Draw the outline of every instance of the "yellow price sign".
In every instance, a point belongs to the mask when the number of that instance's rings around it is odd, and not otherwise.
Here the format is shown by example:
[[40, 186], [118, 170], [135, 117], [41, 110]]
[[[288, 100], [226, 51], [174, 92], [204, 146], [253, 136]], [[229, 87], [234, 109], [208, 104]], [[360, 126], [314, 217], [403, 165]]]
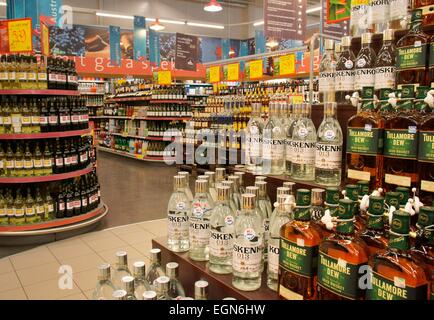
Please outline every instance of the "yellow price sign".
[[163, 85], [169, 85], [172, 83], [171, 72], [172, 71], [158, 71], [158, 84]]
[[233, 63], [235, 64], [229, 64], [227, 67], [227, 80], [230, 81], [238, 81], [239, 79], [239, 64], [237, 63]]
[[216, 83], [220, 81], [220, 66], [211, 66], [209, 71], [210, 77], [210, 83]]
[[369, 4], [369, 0], [352, 0], [351, 2], [351, 6], [354, 7], [354, 6], [367, 5]]
[[303, 103], [303, 96], [301, 95], [291, 95], [292, 104], [298, 104]]
[[9, 48], [9, 52], [13, 53], [18, 52], [32, 52], [32, 30], [31, 19], [20, 19], [18, 20], [14, 20], [8, 21], [8, 34]]
[[296, 73], [295, 64], [295, 56], [294, 54], [290, 54], [288, 55], [280, 56], [279, 59], [280, 75], [289, 75], [294, 74]]
[[50, 55], [49, 38], [49, 31], [48, 26], [43, 23], [41, 23], [41, 38], [42, 44], [41, 46], [42, 50], [42, 54], [46, 56]]
[[253, 60], [255, 61], [250, 61], [249, 67], [250, 69], [250, 79], [257, 79], [262, 77], [263, 73], [263, 60]]

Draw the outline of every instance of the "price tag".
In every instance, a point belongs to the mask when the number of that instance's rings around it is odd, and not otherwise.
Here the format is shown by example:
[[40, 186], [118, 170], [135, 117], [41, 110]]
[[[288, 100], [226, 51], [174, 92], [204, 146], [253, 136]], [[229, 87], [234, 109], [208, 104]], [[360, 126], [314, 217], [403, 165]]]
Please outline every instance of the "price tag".
[[13, 53], [18, 52], [32, 52], [32, 32], [31, 19], [21, 19], [19, 20], [14, 20], [8, 21], [8, 32], [9, 48], [9, 52]]
[[42, 54], [46, 56], [47, 56], [50, 54], [49, 41], [49, 31], [48, 26], [43, 23], [41, 23], [41, 42]]
[[250, 61], [249, 68], [250, 66], [250, 79], [257, 79], [262, 77], [263, 73], [263, 61], [261, 60], [253, 60], [255, 61]]
[[158, 84], [163, 85], [171, 85], [172, 81], [171, 75], [171, 71], [158, 71]]
[[212, 66], [209, 71], [210, 77], [210, 83], [216, 83], [220, 81], [220, 66]]
[[352, 0], [351, 2], [351, 6], [353, 7], [363, 5], [367, 5], [369, 4], [369, 0]]
[[303, 103], [303, 96], [301, 95], [291, 95], [293, 105], [294, 104], [298, 104]]
[[230, 81], [238, 81], [239, 79], [239, 64], [237, 63], [233, 63], [235, 64], [229, 64], [227, 67], [227, 80]]
[[295, 64], [295, 56], [294, 54], [290, 54], [288, 55], [281, 56], [279, 57], [280, 67], [280, 75], [289, 75], [294, 74], [296, 73]]

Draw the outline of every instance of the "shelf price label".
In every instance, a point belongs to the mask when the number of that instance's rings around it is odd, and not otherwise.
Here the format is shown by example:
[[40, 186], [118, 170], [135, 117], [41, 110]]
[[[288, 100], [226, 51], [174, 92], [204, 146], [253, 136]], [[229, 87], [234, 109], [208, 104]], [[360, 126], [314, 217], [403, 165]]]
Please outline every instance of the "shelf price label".
[[233, 64], [229, 64], [227, 67], [227, 80], [230, 81], [238, 81], [239, 79], [239, 63], [235, 63]]
[[280, 56], [279, 59], [280, 75], [291, 75], [296, 73], [295, 62], [296, 61], [295, 56], [294, 54], [287, 54], [289, 55]]
[[9, 51], [10, 53], [27, 52], [32, 52], [32, 25], [30, 17], [25, 19], [9, 20], [7, 26], [8, 24], [8, 35]]
[[253, 60], [255, 61], [250, 61], [249, 65], [250, 71], [250, 79], [257, 79], [262, 77], [263, 73], [263, 60]]
[[171, 75], [171, 71], [158, 71], [158, 84], [163, 85], [171, 85], [172, 81]]
[[216, 83], [220, 81], [220, 66], [211, 66], [209, 71], [209, 75], [210, 83]]

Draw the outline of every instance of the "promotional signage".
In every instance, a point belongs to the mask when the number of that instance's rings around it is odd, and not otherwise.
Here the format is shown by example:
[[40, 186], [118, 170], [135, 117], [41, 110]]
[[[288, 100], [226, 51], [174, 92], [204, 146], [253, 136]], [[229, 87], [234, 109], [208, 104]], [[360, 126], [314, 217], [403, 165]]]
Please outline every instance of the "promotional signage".
[[133, 41], [134, 53], [134, 58], [135, 60], [146, 59], [146, 33], [147, 35], [146, 26], [146, 20], [144, 17], [138, 16], [134, 16], [134, 31], [133, 35], [134, 37]]
[[150, 60], [153, 65], [158, 66], [160, 65], [160, 40], [158, 32], [152, 31], [154, 30], [149, 30], [149, 40], [150, 56]]
[[321, 18], [322, 26], [322, 33], [332, 36], [341, 37], [348, 35], [349, 29], [349, 19], [343, 20], [337, 22], [333, 22], [330, 18], [329, 14], [331, 5], [334, 8], [338, 6], [330, 3], [331, 0], [323, 0], [322, 3], [323, 8], [322, 13], [322, 20]]
[[19, 53], [32, 52], [33, 48], [32, 43], [32, 23], [30, 18], [26, 18], [24, 19], [17, 19], [0, 21], [0, 52], [5, 53]]
[[229, 57], [230, 45], [230, 39], [221, 39], [221, 44], [222, 58], [223, 60], [231, 58]]
[[110, 59], [114, 64], [119, 65], [121, 61], [120, 37], [120, 27], [114, 26], [109, 26], [110, 47]]
[[336, 1], [330, 0], [326, 0], [322, 2], [326, 2], [326, 20], [327, 24], [331, 24], [342, 21], [348, 20], [350, 19], [351, 9], [351, 0], [344, 0]]
[[196, 65], [198, 61], [198, 38], [195, 36], [178, 33], [177, 32], [176, 37], [175, 63], [176, 68], [182, 70], [187, 70], [192, 71], [196, 70]]
[[50, 47], [49, 34], [49, 30], [48, 26], [44, 23], [42, 23], [40, 24], [41, 28], [41, 53], [46, 56], [50, 55]]
[[284, 39], [305, 40], [306, 30], [306, 19], [307, 0], [264, 0], [264, 29], [266, 37], [271, 37], [279, 39]]
[[295, 56], [294, 54], [290, 54], [288, 55], [280, 56], [279, 59], [279, 65], [280, 75], [291, 75], [296, 73], [295, 60]]
[[253, 60], [255, 61], [250, 61], [249, 65], [250, 75], [250, 79], [257, 79], [262, 77], [263, 73], [263, 60]]
[[171, 71], [158, 71], [158, 84], [163, 85], [171, 85], [172, 81], [171, 75]]
[[231, 64], [227, 65], [227, 80], [230, 81], [238, 81], [239, 79], [239, 64], [237, 63], [233, 63], [235, 64]]
[[209, 68], [209, 79], [210, 83], [216, 83], [220, 81], [220, 66], [213, 66]]

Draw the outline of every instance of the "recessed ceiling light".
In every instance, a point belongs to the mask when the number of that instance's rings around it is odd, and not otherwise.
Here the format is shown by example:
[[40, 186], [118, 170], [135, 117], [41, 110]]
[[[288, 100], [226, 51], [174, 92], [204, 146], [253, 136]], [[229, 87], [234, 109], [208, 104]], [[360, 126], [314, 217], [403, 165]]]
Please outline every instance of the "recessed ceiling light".
[[188, 27], [189, 26], [202, 27], [209, 28], [220, 29], [224, 29], [224, 26], [220, 25], [205, 24], [192, 22], [187, 22]]

